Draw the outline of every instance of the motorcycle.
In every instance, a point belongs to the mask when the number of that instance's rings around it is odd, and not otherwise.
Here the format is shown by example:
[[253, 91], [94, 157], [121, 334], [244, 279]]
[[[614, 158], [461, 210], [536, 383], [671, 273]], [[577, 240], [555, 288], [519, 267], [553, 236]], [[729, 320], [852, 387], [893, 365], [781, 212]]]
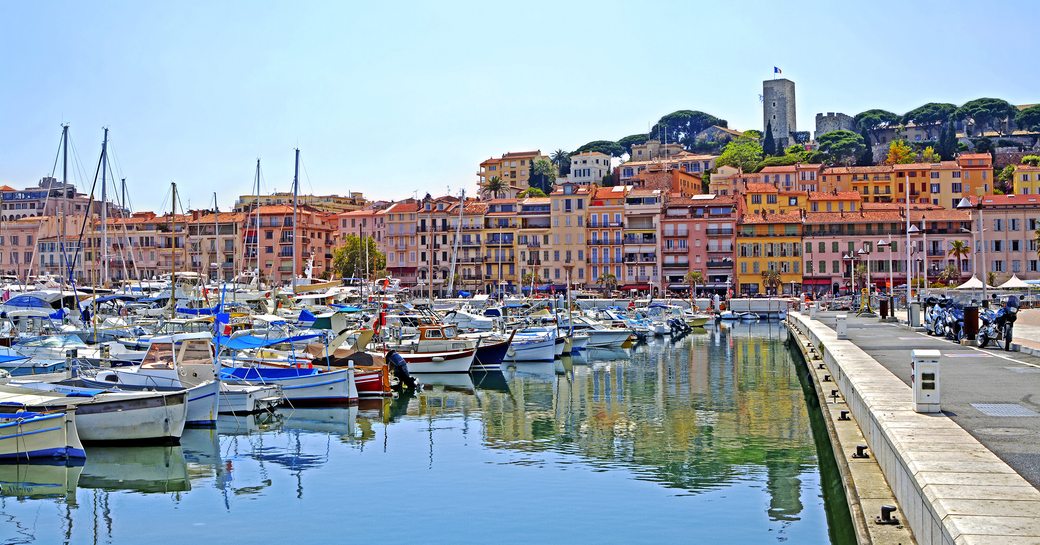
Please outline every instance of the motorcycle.
[[960, 342], [964, 335], [964, 311], [963, 307], [951, 303], [946, 309], [944, 314], [946, 338], [956, 342]]
[[946, 333], [946, 320], [945, 318], [946, 308], [950, 303], [950, 299], [944, 298], [928, 297], [925, 302], [926, 306], [924, 315], [925, 329], [930, 335], [939, 336], [944, 336]]
[[978, 343], [981, 348], [985, 348], [991, 340], [999, 342], [1003, 341], [1005, 350], [1011, 350], [1013, 330], [1020, 304], [1018, 297], [1010, 296], [1003, 307], [996, 311], [988, 310], [979, 315], [982, 325], [978, 334]]

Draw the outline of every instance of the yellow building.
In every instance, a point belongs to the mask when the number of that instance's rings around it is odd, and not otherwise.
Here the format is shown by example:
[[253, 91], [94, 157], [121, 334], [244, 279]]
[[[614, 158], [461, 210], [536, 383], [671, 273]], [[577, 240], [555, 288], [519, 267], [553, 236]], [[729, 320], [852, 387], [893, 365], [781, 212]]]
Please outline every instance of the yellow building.
[[763, 212], [774, 213], [792, 210], [805, 209], [809, 193], [805, 191], [791, 191], [781, 190], [772, 183], [746, 183], [739, 191], [744, 200], [744, 210], [748, 213], [758, 214]]
[[547, 197], [532, 197], [523, 199], [518, 202], [518, 211], [517, 250], [519, 254], [518, 267], [518, 276], [524, 288], [531, 289], [532, 278], [536, 288], [551, 282], [547, 258], [554, 247], [558, 253], [558, 247], [550, 244], [551, 214], [551, 199]]
[[[894, 195], [893, 174], [894, 170], [892, 166], [886, 165], [873, 166], [834, 167], [823, 170], [821, 190], [827, 192], [836, 191], [840, 192], [854, 191], [860, 194], [863, 202], [892, 202]], [[895, 196], [896, 200], [902, 196]]]
[[808, 194], [808, 205], [807, 210], [813, 212], [854, 212], [860, 209], [862, 200], [860, 193], [853, 191], [832, 191], [830, 192], [812, 192]]
[[490, 293], [516, 292], [520, 277], [517, 271], [517, 234], [519, 223], [517, 199], [492, 199], [487, 201], [488, 209], [484, 216], [483, 246], [484, 268], [484, 287]]
[[572, 183], [564, 183], [558, 185], [550, 196], [552, 228], [551, 233], [552, 248], [542, 250], [548, 278], [556, 285], [567, 284], [567, 268], [571, 267], [571, 284], [586, 284], [586, 220], [591, 197], [594, 187]]
[[549, 160], [539, 150], [522, 152], [509, 152], [504, 154], [499, 158], [490, 158], [480, 163], [478, 174], [478, 183], [481, 187], [491, 178], [497, 176], [503, 180], [509, 188], [505, 193], [512, 197], [530, 186], [530, 180], [533, 164], [540, 159]]
[[[742, 216], [736, 239], [736, 295], [771, 294], [775, 293], [788, 295], [800, 293], [802, 281], [801, 258], [801, 239], [803, 212], [799, 210], [791, 212], [746, 214]], [[763, 272], [777, 270], [779, 285], [769, 285], [768, 278]]]
[[1040, 194], [1040, 166], [1034, 166], [1024, 164], [1016, 166], [1013, 178], [1013, 193], [1017, 195], [1035, 195]]

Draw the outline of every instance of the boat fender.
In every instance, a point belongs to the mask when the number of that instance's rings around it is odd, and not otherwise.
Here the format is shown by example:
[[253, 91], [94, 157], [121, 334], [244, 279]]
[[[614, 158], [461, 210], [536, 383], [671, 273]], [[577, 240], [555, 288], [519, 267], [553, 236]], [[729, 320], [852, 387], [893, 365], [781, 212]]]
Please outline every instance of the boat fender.
[[440, 356], [436, 356], [432, 358], [432, 361], [437, 362], [443, 362], [446, 360], [442, 357]]

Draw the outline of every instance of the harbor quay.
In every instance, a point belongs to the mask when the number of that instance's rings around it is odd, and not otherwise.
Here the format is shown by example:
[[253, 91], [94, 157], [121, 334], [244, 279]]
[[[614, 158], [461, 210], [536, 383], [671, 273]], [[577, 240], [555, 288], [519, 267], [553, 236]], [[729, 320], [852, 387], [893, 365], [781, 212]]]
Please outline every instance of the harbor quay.
[[[822, 358], [821, 362], [860, 428], [870, 455], [877, 461], [898, 503], [898, 511], [912, 530], [917, 543], [1040, 543], [1040, 455], [1036, 448], [1040, 422], [1040, 407], [1034, 397], [1040, 382], [1040, 359], [1030, 354], [964, 346], [919, 332], [899, 323], [884, 323], [875, 317], [859, 317], [837, 312], [817, 312], [815, 319], [799, 312], [790, 313], [787, 326], [805, 337]], [[938, 355], [937, 387], [940, 412], [916, 412], [912, 391], [914, 380], [911, 362], [915, 353]]]

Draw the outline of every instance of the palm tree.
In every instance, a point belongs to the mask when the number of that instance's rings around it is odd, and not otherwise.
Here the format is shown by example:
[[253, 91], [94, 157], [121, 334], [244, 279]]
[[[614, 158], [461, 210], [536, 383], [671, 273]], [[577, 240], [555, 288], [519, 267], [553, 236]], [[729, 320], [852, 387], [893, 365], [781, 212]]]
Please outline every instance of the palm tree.
[[703, 272], [696, 270], [691, 270], [685, 275], [685, 279], [687, 283], [691, 286], [691, 291], [695, 289], [697, 285], [703, 282]]
[[773, 294], [777, 288], [781, 285], [782, 281], [780, 273], [776, 270], [771, 268], [762, 272], [762, 281], [768, 296], [770, 288], [774, 289]]
[[867, 269], [865, 265], [858, 265], [855, 269], [855, 273], [856, 285], [862, 288], [867, 287]]
[[993, 271], [988, 271], [986, 277], [986, 283], [990, 286], [997, 286], [997, 274]]
[[957, 264], [956, 268], [957, 272], [956, 278], [960, 278], [960, 264], [961, 260], [967, 257], [971, 252], [969, 245], [965, 242], [960, 240], [956, 240], [951, 243], [951, 247], [948, 254], [955, 259]]
[[617, 287], [618, 283], [617, 277], [611, 273], [605, 273], [599, 277], [599, 284], [604, 287], [605, 290], [608, 295]]
[[550, 157], [553, 164], [555, 164], [561, 176], [568, 175], [570, 168], [570, 154], [562, 149], [558, 149], [551, 153]]
[[492, 196], [497, 199], [501, 192], [507, 188], [507, 184], [498, 176], [492, 176], [480, 188], [485, 195]]

